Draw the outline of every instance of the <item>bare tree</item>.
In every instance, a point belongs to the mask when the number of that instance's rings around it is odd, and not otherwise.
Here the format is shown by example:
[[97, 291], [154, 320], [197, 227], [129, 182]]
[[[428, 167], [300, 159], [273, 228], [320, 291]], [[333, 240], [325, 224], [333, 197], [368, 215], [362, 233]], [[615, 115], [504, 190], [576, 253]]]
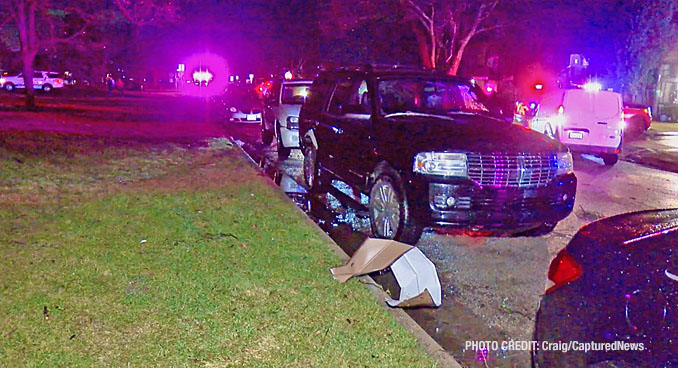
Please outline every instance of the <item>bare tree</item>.
[[623, 47], [618, 51], [616, 72], [618, 79], [624, 83], [624, 93], [626, 98], [636, 103], [651, 104], [653, 100], [653, 91], [657, 81], [658, 72], [662, 58], [675, 45], [678, 38], [678, 3], [674, 0], [634, 0], [625, 11], [629, 27]]
[[149, 25], [154, 25], [174, 23], [180, 19], [180, 0], [170, 1], [172, 0], [114, 0], [115, 5], [124, 18], [131, 24], [138, 27]]
[[26, 109], [35, 109], [35, 92], [33, 88], [34, 61], [40, 51], [52, 48], [56, 45], [71, 41], [85, 32], [90, 23], [91, 18], [85, 15], [87, 7], [82, 4], [58, 4], [54, 1], [44, 0], [2, 0], [0, 4], [0, 9], [2, 13], [8, 16], [7, 20], [9, 25], [13, 25], [16, 29], [19, 40], [21, 61], [23, 66], [22, 70], [26, 94]]
[[33, 84], [34, 64], [36, 56], [40, 53], [52, 49], [60, 44], [72, 42], [86, 33], [90, 28], [111, 22], [110, 18], [114, 18], [111, 14], [118, 13], [128, 22], [137, 28], [142, 26], [172, 23], [178, 19], [178, 13], [179, 1], [161, 0], [115, 0], [112, 6], [107, 6], [105, 2], [97, 0], [0, 0], [0, 14], [5, 16], [5, 26], [15, 27], [19, 42], [23, 76], [26, 93], [26, 108], [31, 110], [36, 108]]
[[458, 1], [430, 0], [399, 0], [406, 11], [407, 18], [417, 39], [420, 54], [423, 64], [428, 67], [446, 70], [450, 74], [457, 74], [465, 50], [469, 43], [475, 36], [498, 27], [498, 25], [490, 23], [492, 14], [500, 0]]
[[443, 70], [451, 74], [457, 74], [465, 50], [472, 39], [478, 35], [499, 27], [499, 21], [492, 15], [500, 0], [359, 0], [353, 1], [329, 0], [322, 22], [323, 32], [330, 37], [343, 36], [346, 31], [360, 29], [363, 24], [397, 20], [406, 24], [406, 32], [411, 32], [416, 39], [417, 51], [424, 66]]

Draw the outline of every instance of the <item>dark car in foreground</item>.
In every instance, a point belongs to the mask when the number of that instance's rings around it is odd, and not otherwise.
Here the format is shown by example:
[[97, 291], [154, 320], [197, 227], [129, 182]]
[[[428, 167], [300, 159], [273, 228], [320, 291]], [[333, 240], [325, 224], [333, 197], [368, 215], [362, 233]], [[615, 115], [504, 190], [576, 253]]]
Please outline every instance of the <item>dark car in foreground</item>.
[[[535, 331], [537, 349], [533, 351], [533, 366], [538, 367], [678, 367], [678, 209], [623, 214], [597, 221], [582, 228], [551, 263], [548, 276], [555, 284], [543, 296], [537, 316]], [[559, 349], [548, 349], [558, 347], [557, 343], [563, 343]]]
[[304, 158], [304, 173], [306, 184], [314, 193], [326, 189], [331, 179], [338, 179], [370, 197], [368, 207], [374, 236], [413, 243], [417, 241], [424, 227], [450, 227], [499, 228], [515, 231], [534, 230], [549, 231], [572, 211], [576, 189], [576, 178], [573, 173], [572, 156], [565, 146], [547, 136], [492, 117], [478, 100], [468, 80], [421, 69], [365, 67], [322, 72], [312, 86], [300, 115], [300, 137]]

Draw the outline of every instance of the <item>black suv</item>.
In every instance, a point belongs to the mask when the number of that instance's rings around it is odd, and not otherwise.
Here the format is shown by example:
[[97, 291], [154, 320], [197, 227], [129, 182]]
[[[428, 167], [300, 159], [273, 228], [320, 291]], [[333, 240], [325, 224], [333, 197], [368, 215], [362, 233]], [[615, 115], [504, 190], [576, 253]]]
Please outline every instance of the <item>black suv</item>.
[[331, 178], [337, 178], [370, 197], [368, 207], [374, 236], [412, 243], [417, 241], [424, 227], [452, 226], [456, 227], [497, 228], [519, 232], [526, 231], [548, 232], [572, 211], [575, 199], [576, 183], [571, 155], [565, 146], [545, 135], [514, 125], [493, 117], [478, 99], [472, 81], [422, 69], [391, 67], [361, 67], [322, 72], [313, 83], [306, 103], [300, 112], [300, 139], [304, 157], [304, 175], [307, 187], [317, 193], [327, 188]]

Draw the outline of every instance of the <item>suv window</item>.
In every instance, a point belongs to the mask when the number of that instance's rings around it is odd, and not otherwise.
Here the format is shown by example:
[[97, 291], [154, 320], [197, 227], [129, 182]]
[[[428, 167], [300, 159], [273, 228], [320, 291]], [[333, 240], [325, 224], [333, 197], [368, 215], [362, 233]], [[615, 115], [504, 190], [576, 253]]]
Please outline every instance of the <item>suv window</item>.
[[358, 81], [348, 78], [339, 82], [336, 87], [329, 106], [329, 112], [335, 114], [343, 114], [347, 113], [360, 114], [370, 114], [370, 106], [366, 81], [362, 80], [358, 80]]
[[48, 78], [60, 78], [60, 75], [57, 73], [48, 73]]
[[309, 95], [303, 109], [317, 112], [321, 110], [326, 100], [327, 95], [330, 90], [334, 85], [334, 81], [326, 76], [320, 75], [313, 83], [309, 91]]
[[283, 84], [282, 91], [282, 96], [281, 100], [283, 104], [303, 104], [306, 100], [308, 94], [309, 84]]
[[382, 80], [378, 81], [378, 96], [381, 103], [382, 112], [386, 114], [414, 112], [444, 115], [448, 113], [457, 111], [472, 112], [487, 112], [487, 108], [478, 100], [478, 96], [472, 91], [471, 86], [463, 82], [450, 79], [435, 79], [416, 77], [408, 77], [404, 78]]
[[34, 72], [33, 78], [43, 78], [43, 76], [42, 72], [36, 72], [38, 71]]

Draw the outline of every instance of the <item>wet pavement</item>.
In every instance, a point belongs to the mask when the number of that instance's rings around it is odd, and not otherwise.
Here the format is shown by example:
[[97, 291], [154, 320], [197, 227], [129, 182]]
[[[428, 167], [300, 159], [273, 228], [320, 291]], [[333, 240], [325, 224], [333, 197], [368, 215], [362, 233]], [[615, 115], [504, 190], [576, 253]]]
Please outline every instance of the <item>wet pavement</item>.
[[624, 144], [622, 158], [624, 160], [640, 164], [651, 167], [678, 173], [678, 123], [657, 123], [655, 122], [649, 130], [641, 135], [627, 140]]
[[[575, 209], [569, 217], [560, 222], [552, 233], [538, 237], [517, 237], [506, 234], [483, 234], [463, 231], [439, 232], [426, 231], [417, 245], [436, 265], [443, 287], [443, 307], [435, 309], [429, 308], [410, 309], [406, 311], [437, 341], [465, 367], [526, 367], [530, 365], [529, 353], [524, 351], [507, 351], [491, 352], [485, 357], [484, 352], [464, 349], [465, 341], [482, 341], [531, 340], [537, 307], [541, 296], [550, 283], [546, 277], [549, 264], [558, 251], [564, 247], [580, 227], [600, 218], [626, 212], [645, 209], [678, 207], [678, 174], [654, 169], [623, 161], [612, 167], [605, 166], [601, 160], [593, 156], [584, 155], [575, 157], [575, 172], [579, 181]], [[350, 255], [370, 233], [369, 219], [360, 202], [366, 203], [366, 197], [357, 195], [341, 182], [334, 181], [331, 193], [318, 197], [309, 197], [302, 184], [302, 156], [300, 150], [293, 150], [289, 159], [279, 163], [275, 146], [265, 146], [260, 142], [258, 127], [242, 125], [230, 127], [234, 139], [283, 189], [303, 209]], [[390, 293], [397, 296], [398, 287], [388, 270], [371, 276]]]

